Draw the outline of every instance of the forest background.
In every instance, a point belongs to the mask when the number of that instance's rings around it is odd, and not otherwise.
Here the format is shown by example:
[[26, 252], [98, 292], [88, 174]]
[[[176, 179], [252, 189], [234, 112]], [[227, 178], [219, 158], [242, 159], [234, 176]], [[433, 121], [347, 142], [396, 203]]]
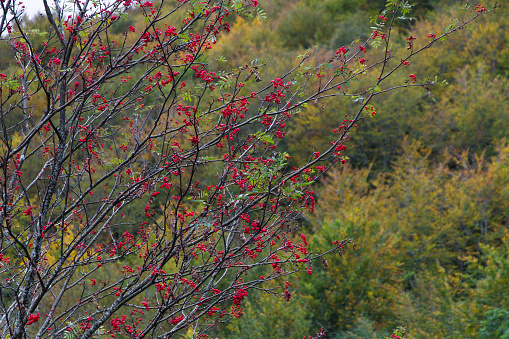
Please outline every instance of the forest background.
[[[290, 303], [267, 294], [250, 293], [242, 316], [216, 331], [213, 336], [221, 338], [298, 338], [321, 327], [328, 329], [328, 338], [381, 338], [397, 325], [407, 325], [414, 338], [509, 338], [509, 147], [506, 136], [509, 126], [508, 107], [509, 48], [506, 5], [500, 10], [475, 22], [475, 30], [464, 30], [442, 42], [446, 48], [428, 50], [412, 58], [412, 67], [419, 70], [418, 77], [437, 76], [448, 81], [448, 86], [435, 89], [432, 97], [421, 91], [406, 91], [378, 97], [374, 119], [363, 120], [351, 137], [347, 163], [338, 167], [316, 186], [317, 206], [315, 212], [300, 219], [301, 226], [311, 235], [310, 246], [313, 251], [325, 251], [333, 238], [353, 237], [356, 247], [340, 256], [330, 257], [327, 265], [315, 265], [312, 276], [305, 273], [289, 280], [292, 296]], [[294, 59], [306, 49], [315, 48], [314, 59], [326, 58], [326, 54], [369, 33], [369, 17], [378, 14], [386, 1], [376, 0], [271, 0], [263, 3], [264, 10], [270, 14], [265, 22], [236, 18], [232, 32], [221, 39], [212, 52], [216, 57], [222, 56], [224, 70], [249, 63], [253, 56], [267, 60], [266, 77], [275, 76], [291, 66]], [[285, 146], [297, 166], [311, 155], [302, 151], [311, 145], [320, 148], [330, 142], [329, 126], [339, 124], [343, 118], [342, 109], [356, 103], [334, 99], [311, 105], [294, 119]], [[418, 2], [411, 13], [416, 18], [398, 26], [397, 44], [404, 46], [409, 35], [423, 40], [432, 32], [439, 33], [459, 13], [464, 2], [427, 0]], [[114, 25], [113, 32], [120, 36], [132, 25], [136, 27], [138, 14], [134, 12]], [[9, 69], [12, 61], [8, 49], [0, 50], [0, 70]], [[28, 25], [43, 26], [48, 22], [36, 16]], [[402, 74], [391, 79], [396, 84], [409, 75]], [[141, 213], [134, 205], [129, 213]], [[361, 81], [349, 85], [362, 87]]]

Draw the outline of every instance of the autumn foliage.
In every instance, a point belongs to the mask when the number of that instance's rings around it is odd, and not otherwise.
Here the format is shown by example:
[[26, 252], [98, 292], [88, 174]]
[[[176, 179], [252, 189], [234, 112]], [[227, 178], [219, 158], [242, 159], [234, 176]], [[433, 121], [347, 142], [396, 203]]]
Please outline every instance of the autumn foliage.
[[[423, 287], [432, 271], [446, 282], [429, 293], [455, 295], [465, 283], [459, 275], [447, 275], [448, 270], [475, 269], [489, 276], [490, 261], [480, 256], [506, 241], [505, 231], [487, 232], [492, 203], [503, 203], [503, 192], [481, 190], [506, 179], [503, 169], [479, 155], [435, 153], [429, 146], [408, 140], [385, 148], [378, 153], [387, 157], [385, 164], [368, 156], [370, 151], [353, 131], [359, 127], [372, 128], [395, 99], [403, 107], [415, 103], [401, 89], [433, 97], [432, 90], [447, 81], [418, 72], [435, 47], [450, 54], [447, 42], [498, 7], [472, 6], [443, 28], [420, 26], [403, 38], [411, 6], [404, 1], [388, 0], [370, 20], [371, 27], [352, 43], [301, 50], [311, 41], [323, 42], [323, 34], [297, 41], [286, 33], [296, 23], [289, 21], [274, 31], [260, 23], [268, 17], [259, 1], [139, 1], [52, 3], [44, 0], [45, 13], [32, 21], [23, 16], [23, 7], [12, 1], [2, 1], [0, 84], [0, 185], [1, 202], [0, 336], [12, 338], [165, 338], [183, 336], [205, 339], [212, 333], [234, 336], [249, 309], [270, 305], [267, 296], [295, 303], [291, 276], [300, 276], [298, 294], [307, 298], [306, 307], [320, 312], [296, 314], [287, 321], [303, 320], [296, 335], [315, 333], [318, 338], [326, 337], [327, 329], [346, 329], [362, 315], [379, 324], [392, 324], [394, 318], [419, 325], [424, 319], [405, 311], [425, 300]], [[284, 9], [275, 2], [267, 6], [276, 13], [283, 10], [320, 15], [322, 9], [290, 4]], [[504, 164], [508, 149], [491, 145], [489, 151]], [[373, 160], [378, 168], [391, 168], [390, 174], [360, 167]], [[412, 303], [397, 289], [406, 284], [415, 296]], [[416, 128], [417, 132], [433, 140], [437, 131]], [[474, 76], [468, 68], [453, 74], [457, 78]], [[250, 297], [261, 291], [267, 292], [257, 305]], [[482, 141], [472, 141], [472, 154], [482, 149]], [[358, 170], [346, 165], [349, 151]], [[281, 36], [272, 45], [267, 38], [275, 32]], [[438, 171], [425, 161], [440, 159]], [[423, 219], [434, 221], [416, 229]], [[470, 91], [466, 85], [450, 91]], [[485, 266], [468, 265], [485, 259]], [[378, 307], [384, 303], [401, 305], [397, 307]], [[499, 92], [487, 83], [485, 91]], [[277, 61], [262, 59], [270, 53]], [[361, 274], [368, 283], [358, 284]], [[472, 45], [482, 39], [471, 36]], [[452, 162], [462, 169], [451, 170]], [[448, 232], [462, 235], [447, 238]]]

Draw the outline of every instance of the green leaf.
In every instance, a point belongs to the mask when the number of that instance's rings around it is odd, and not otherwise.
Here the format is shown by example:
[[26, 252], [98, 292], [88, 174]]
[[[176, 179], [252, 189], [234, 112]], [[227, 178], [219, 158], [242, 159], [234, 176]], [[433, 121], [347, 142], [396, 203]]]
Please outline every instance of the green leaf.
[[195, 1], [197, 0], [193, 0], [190, 2], [194, 13], [203, 13], [207, 7], [207, 3], [201, 0]]
[[4, 84], [7, 88], [12, 90], [16, 90], [21, 86], [18, 82], [17, 80], [9, 79], [8, 80], [4, 82]]
[[258, 137], [262, 142], [267, 142], [271, 144], [274, 144], [274, 141], [271, 135], [267, 134], [263, 132], [259, 134]]
[[356, 95], [357, 96], [353, 96], [351, 99], [351, 101], [355, 103], [359, 102], [363, 102], [365, 99], [364, 97]]
[[191, 92], [187, 91], [182, 93], [181, 94], [182, 98], [184, 101], [188, 101], [190, 102], [192, 101], [194, 96]]
[[382, 38], [381, 40], [380, 36], [377, 36], [371, 43], [372, 46], [376, 49], [382, 45]]
[[179, 34], [176, 36], [181, 39], [184, 43], [186, 43], [190, 41], [190, 38], [187, 32]]
[[229, 75], [225, 76], [219, 76], [219, 82], [218, 82], [220, 89], [227, 89], [231, 87], [231, 76]]
[[257, 7], [256, 12], [256, 20], [261, 21], [263, 21], [267, 19], [267, 16], [265, 12], [259, 7]]
[[296, 187], [300, 187], [298, 188], [308, 186], [314, 183], [314, 181], [309, 181], [301, 183], [300, 183], [295, 186]]

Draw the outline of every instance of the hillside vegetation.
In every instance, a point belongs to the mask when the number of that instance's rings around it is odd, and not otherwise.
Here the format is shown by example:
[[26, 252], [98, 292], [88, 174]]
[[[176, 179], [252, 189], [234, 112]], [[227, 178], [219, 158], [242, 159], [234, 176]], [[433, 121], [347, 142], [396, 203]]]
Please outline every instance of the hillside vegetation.
[[[221, 338], [301, 338], [323, 328], [328, 329], [328, 338], [383, 338], [397, 325], [406, 325], [414, 338], [509, 338], [509, 147], [507, 137], [509, 126], [509, 46], [508, 8], [504, 7], [477, 21], [471, 30], [464, 30], [442, 42], [444, 48], [427, 50], [411, 60], [412, 69], [419, 69], [418, 77], [437, 78], [449, 83], [430, 92], [404, 89], [378, 98], [374, 103], [375, 117], [361, 122], [349, 140], [346, 165], [339, 165], [314, 187], [317, 198], [317, 210], [301, 218], [292, 235], [298, 243], [301, 228], [314, 235], [308, 240], [313, 251], [326, 251], [334, 239], [353, 238], [355, 248], [328, 256], [327, 262], [312, 262], [313, 272], [288, 280], [292, 296], [289, 302], [265, 293], [250, 292], [243, 316], [216, 330], [214, 336]], [[227, 70], [250, 63], [254, 57], [267, 62], [260, 70], [261, 80], [269, 80], [295, 65], [297, 57], [312, 48], [312, 62], [326, 60], [340, 47], [369, 34], [369, 18], [380, 12], [385, 0], [266, 0], [259, 3], [267, 14], [266, 22], [235, 17], [231, 33], [222, 37], [207, 56], [220, 69]], [[292, 156], [290, 166], [298, 166], [312, 156], [312, 146], [322, 148], [334, 139], [330, 126], [340, 125], [346, 108], [358, 105], [353, 100], [335, 98], [319, 100], [292, 119], [284, 147]], [[451, 23], [451, 18], [462, 16], [462, 2], [426, 0], [418, 3], [410, 14], [416, 18], [396, 27], [394, 43], [405, 47], [407, 36], [417, 37], [416, 44], [432, 33], [438, 34]], [[113, 40], [122, 41], [130, 25], [137, 29], [139, 12], [135, 12], [113, 24]], [[0, 73], [11, 73], [14, 68], [8, 49], [0, 45]], [[50, 29], [46, 20], [36, 17], [26, 23], [43, 31]], [[144, 213], [141, 203], [125, 211], [126, 217], [134, 218]], [[390, 80], [394, 86], [407, 80], [409, 75], [401, 72]], [[44, 107], [43, 96], [31, 98], [31, 106]], [[348, 85], [361, 88], [368, 77]], [[139, 74], [134, 71], [128, 75], [135, 80]], [[34, 115], [42, 115], [43, 111], [35, 108]], [[215, 173], [200, 173], [205, 179]], [[372, 50], [368, 49], [365, 57], [369, 60]]]

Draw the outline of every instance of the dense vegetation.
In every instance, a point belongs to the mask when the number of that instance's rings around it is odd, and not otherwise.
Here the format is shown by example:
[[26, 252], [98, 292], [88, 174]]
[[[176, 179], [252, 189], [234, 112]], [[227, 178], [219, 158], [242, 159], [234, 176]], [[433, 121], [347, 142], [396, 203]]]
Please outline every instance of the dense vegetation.
[[[231, 324], [219, 337], [244, 338], [296, 338], [321, 327], [328, 329], [330, 338], [381, 338], [398, 324], [408, 325], [410, 334], [418, 338], [509, 338], [509, 230], [508, 225], [509, 149], [507, 145], [509, 94], [509, 39], [506, 6], [493, 16], [443, 42], [446, 47], [440, 51], [431, 49], [411, 63], [420, 70], [420, 76], [439, 76], [450, 84], [433, 92], [434, 99], [419, 91], [408, 91], [402, 96], [393, 93], [376, 102], [377, 117], [362, 122], [352, 137], [348, 165], [331, 172], [318, 189], [317, 209], [301, 226], [315, 233], [311, 243], [315, 251], [324, 250], [333, 238], [351, 236], [356, 241], [356, 250], [329, 259], [328, 270], [318, 261], [312, 275], [305, 274], [290, 282], [294, 298], [288, 303], [282, 299], [277, 302], [268, 294], [252, 296], [244, 317]], [[312, 46], [325, 51], [354, 40], [369, 24], [363, 19], [380, 9], [381, 1], [312, 1], [270, 2], [278, 16], [269, 17], [269, 25], [238, 20], [234, 31], [214, 50], [233, 64], [246, 62], [238, 56], [255, 54], [269, 58], [268, 68], [275, 73], [285, 66], [277, 63], [289, 58], [273, 56], [292, 55]], [[311, 156], [303, 152], [307, 145], [324, 145], [331, 140], [327, 127], [342, 119], [342, 107], [355, 104], [346, 101], [330, 100], [311, 106], [293, 121], [287, 146], [297, 164]], [[428, 34], [439, 31], [450, 23], [451, 14], [460, 15], [462, 2], [425, 1], [419, 3], [413, 14], [422, 18], [399, 30], [399, 44], [404, 45], [407, 35], [426, 40]]]
[[[351, 137], [347, 153], [350, 160], [327, 174], [316, 187], [317, 209], [300, 219], [298, 227], [313, 235], [309, 240], [311, 251], [328, 251], [332, 240], [353, 237], [356, 246], [342, 255], [332, 255], [325, 261], [312, 262], [314, 272], [289, 279], [291, 300], [278, 299], [267, 293], [249, 293], [243, 315], [215, 332], [218, 338], [298, 338], [325, 327], [330, 338], [381, 338], [397, 325], [407, 325], [414, 338], [509, 338], [509, 148], [506, 137], [509, 126], [509, 30], [505, 19], [508, 13], [507, 6], [476, 22], [472, 30], [464, 30], [442, 42], [443, 48], [426, 50], [410, 62], [421, 73], [416, 76], [444, 79], [448, 86], [434, 88], [430, 94], [420, 91], [393, 92], [375, 101], [377, 115], [362, 121]], [[253, 56], [267, 61], [259, 75], [270, 80], [293, 65], [298, 55], [313, 48], [312, 60], [318, 63], [338, 47], [369, 35], [369, 19], [383, 8], [385, 0], [272, 0], [260, 3], [269, 15], [265, 22], [238, 17], [234, 20], [232, 32], [219, 40], [208, 57], [223, 70], [250, 63]], [[333, 138], [330, 125], [339, 125], [344, 118], [343, 108], [358, 105], [353, 100], [321, 99], [290, 121], [290, 132], [283, 145], [292, 156], [290, 166], [299, 166], [313, 155], [309, 145], [324, 148]], [[451, 17], [462, 16], [461, 1], [420, 1], [410, 15], [420, 18], [398, 26], [395, 44], [405, 46], [410, 35], [424, 41], [430, 33], [438, 34], [451, 23]], [[140, 24], [137, 11], [113, 24], [111, 39], [121, 41], [123, 32]], [[13, 67], [8, 49], [0, 46], [0, 73], [7, 73]], [[144, 214], [142, 202], [125, 210], [126, 218], [135, 218]], [[47, 20], [37, 17], [26, 25], [49, 31]], [[401, 73], [390, 80], [395, 85], [408, 79], [408, 74]], [[34, 97], [30, 105], [44, 107], [43, 98]], [[348, 86], [363, 87], [362, 79]], [[214, 173], [199, 173], [204, 180]], [[135, 69], [130, 75], [135, 80], [139, 75]], [[274, 286], [286, 284], [282, 281], [272, 282]], [[26, 171], [38, 171], [36, 164]]]

